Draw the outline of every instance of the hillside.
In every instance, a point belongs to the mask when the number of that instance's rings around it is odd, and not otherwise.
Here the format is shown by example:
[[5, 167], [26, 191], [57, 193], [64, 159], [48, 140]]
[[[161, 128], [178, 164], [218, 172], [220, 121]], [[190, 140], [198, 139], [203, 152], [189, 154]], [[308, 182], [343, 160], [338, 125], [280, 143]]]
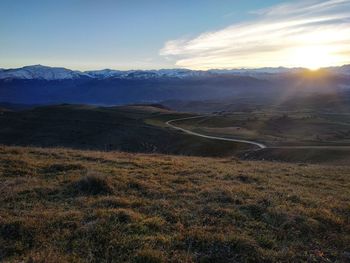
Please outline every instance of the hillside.
[[[178, 79], [180, 78], [152, 78], [148, 79], [132, 78], [118, 78], [96, 79], [85, 78], [56, 80], [34, 79], [0, 79], [0, 97], [2, 101], [20, 104], [43, 104], [74, 103], [110, 105], [133, 103], [141, 103], [145, 102], [150, 103], [173, 99], [197, 99], [224, 98], [227, 96], [234, 96], [238, 94], [253, 94], [254, 92], [265, 93], [271, 93], [271, 88], [267, 87], [267, 82], [250, 77], [242, 76], [208, 76], [206, 77]], [[245, 88], [249, 86], [249, 91]]]
[[349, 221], [350, 183], [350, 168], [344, 166], [300, 165], [265, 162], [240, 161], [230, 158], [205, 158], [71, 150], [9, 147], [1, 146], [0, 151], [0, 261], [19, 262], [204, 262], [344, 262], [349, 259], [350, 227]]
[[0, 144], [11, 145], [53, 147], [64, 147], [80, 149], [113, 150], [118, 150], [130, 152], [151, 152], [207, 156], [223, 156], [248, 149], [246, 145], [223, 142], [218, 142], [183, 134], [169, 128], [151, 125], [147, 123], [148, 119], [154, 118], [167, 120], [188, 115], [169, 111], [158, 105], [149, 106], [145, 105], [139, 105], [119, 107], [104, 107], [63, 104], [59, 105], [40, 107], [22, 111], [4, 112], [0, 117]]

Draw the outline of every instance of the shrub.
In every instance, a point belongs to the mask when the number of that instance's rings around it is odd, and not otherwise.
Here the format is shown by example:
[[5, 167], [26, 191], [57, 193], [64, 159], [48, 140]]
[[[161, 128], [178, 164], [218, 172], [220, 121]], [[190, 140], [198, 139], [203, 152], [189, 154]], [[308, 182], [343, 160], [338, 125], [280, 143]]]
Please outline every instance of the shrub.
[[161, 252], [160, 251], [147, 249], [148, 250], [141, 250], [136, 256], [134, 262], [137, 263], [160, 263], [165, 262], [165, 259], [163, 253]]
[[238, 178], [237, 179], [244, 183], [251, 184], [249, 183], [254, 183], [258, 180], [257, 179], [249, 176], [244, 175], [240, 175], [236, 177]]
[[74, 192], [78, 194], [87, 195], [100, 195], [109, 194], [113, 193], [113, 189], [109, 181], [106, 177], [104, 177], [96, 175], [88, 175], [90, 176], [85, 176], [79, 180], [75, 182], [72, 183], [72, 187]]
[[148, 218], [143, 221], [143, 224], [149, 228], [149, 229], [157, 231], [161, 230], [162, 228], [166, 223], [163, 219], [157, 216], [155, 217]]
[[256, 240], [261, 247], [268, 249], [272, 249], [276, 247], [276, 240], [271, 236], [263, 235], [259, 235]]
[[124, 223], [128, 223], [140, 220], [141, 215], [138, 213], [130, 209], [116, 209], [116, 210], [112, 216], [113, 220], [117, 220], [119, 222]]
[[13, 221], [15, 222], [4, 223], [0, 223], [0, 260], [2, 263], [2, 259], [6, 257], [11, 256], [15, 254], [22, 253], [32, 247], [34, 242], [34, 234], [33, 229], [28, 228], [22, 221]]

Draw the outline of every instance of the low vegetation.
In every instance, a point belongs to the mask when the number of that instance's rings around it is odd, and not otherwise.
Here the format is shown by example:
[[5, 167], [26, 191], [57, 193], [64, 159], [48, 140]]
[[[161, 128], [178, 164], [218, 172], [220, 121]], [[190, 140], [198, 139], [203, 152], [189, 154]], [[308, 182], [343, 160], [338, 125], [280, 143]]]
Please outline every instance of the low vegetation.
[[350, 247], [350, 167], [253, 161], [243, 161], [232, 158], [208, 158], [126, 153], [14, 147], [0, 146], [0, 261], [9, 262], [345, 262], [349, 259]]

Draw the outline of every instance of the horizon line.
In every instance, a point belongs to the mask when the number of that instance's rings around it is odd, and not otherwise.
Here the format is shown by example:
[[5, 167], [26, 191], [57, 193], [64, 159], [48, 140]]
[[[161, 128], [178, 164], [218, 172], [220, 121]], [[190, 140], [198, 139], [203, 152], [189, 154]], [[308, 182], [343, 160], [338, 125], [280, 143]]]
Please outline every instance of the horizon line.
[[317, 69], [310, 69], [306, 67], [289, 67], [285, 66], [269, 67], [261, 67], [243, 68], [245, 67], [239, 68], [222, 68], [200, 69], [194, 69], [178, 67], [174, 68], [163, 68], [155, 69], [157, 68], [147, 69], [136, 69], [138, 68], [132, 69], [133, 68], [127, 69], [106, 68], [96, 69], [87, 69], [89, 70], [74, 69], [69, 67], [61, 66], [52, 66], [40, 64], [36, 64], [26, 65], [15, 67], [6, 68], [4, 67], [0, 67], [0, 69], [5, 70], [10, 70], [19, 69], [27, 67], [32, 67], [39, 66], [51, 68], [62, 68], [67, 70], [83, 72], [96, 71], [110, 70], [117, 71], [149, 71], [172, 70], [180, 70], [199, 71], [206, 72], [214, 70], [230, 71], [235, 70], [250, 70], [273, 69], [296, 69], [313, 71], [317, 71], [322, 69], [333, 68], [339, 68], [350, 65], [350, 62], [341, 65], [335, 66], [329, 66], [321, 67]]

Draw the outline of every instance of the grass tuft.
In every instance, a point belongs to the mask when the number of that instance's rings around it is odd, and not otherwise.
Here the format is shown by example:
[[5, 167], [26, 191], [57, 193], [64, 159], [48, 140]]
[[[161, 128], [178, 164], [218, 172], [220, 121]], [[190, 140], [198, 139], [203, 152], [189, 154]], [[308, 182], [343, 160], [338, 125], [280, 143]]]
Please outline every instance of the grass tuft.
[[161, 263], [166, 262], [162, 252], [156, 250], [146, 249], [138, 252], [137, 256], [135, 258], [134, 262], [137, 263]]
[[110, 181], [105, 177], [98, 175], [88, 175], [90, 176], [85, 176], [80, 179], [77, 181], [73, 182], [70, 186], [75, 193], [82, 195], [105, 195], [112, 194], [113, 192], [113, 188], [111, 185]]

